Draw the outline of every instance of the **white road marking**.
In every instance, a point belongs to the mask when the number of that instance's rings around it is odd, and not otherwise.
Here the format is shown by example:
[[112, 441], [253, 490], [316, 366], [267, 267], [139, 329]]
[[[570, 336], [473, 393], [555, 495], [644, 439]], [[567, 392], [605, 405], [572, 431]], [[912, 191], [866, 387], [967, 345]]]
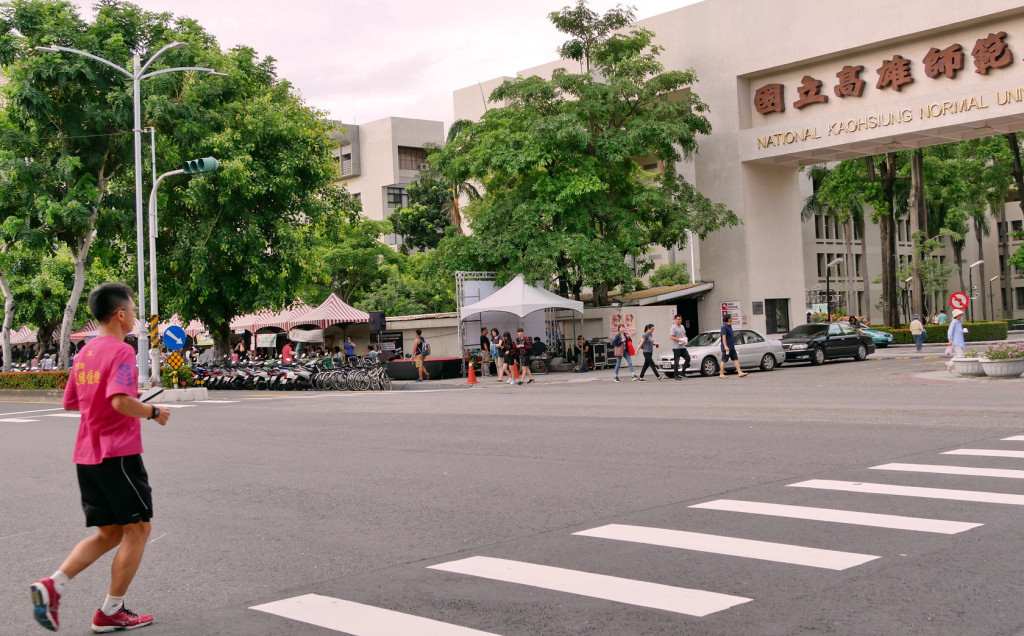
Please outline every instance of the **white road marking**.
[[885, 528], [945, 534], [956, 534], [984, 525], [980, 523], [964, 522], [833, 509], [723, 499], [690, 506], [692, 508], [706, 509], [829, 522]]
[[870, 468], [876, 470], [888, 470], [910, 472], [972, 476], [998, 477], [1003, 478], [1024, 479], [1024, 470], [977, 468], [971, 467], [938, 465], [891, 463]]
[[1007, 438], [1003, 438], [1002, 441], [1024, 441], [1024, 435], [1018, 435], [1016, 436], [1012, 436]]
[[576, 535], [624, 541], [770, 561], [835, 570], [844, 570], [880, 558], [874, 555], [858, 554], [786, 544], [659, 528], [615, 524], [574, 533]]
[[40, 409], [7, 413], [2, 413], [0, 415], [5, 416], [22, 415], [24, 414], [41, 413], [53, 411], [62, 411], [64, 410], [61, 406], [56, 408]]
[[237, 403], [241, 401], [237, 400], [227, 400], [211, 399], [209, 400], [202, 400], [194, 402], [197, 404], [222, 404]]
[[804, 482], [794, 483], [787, 486], [873, 494], [879, 494], [986, 503], [992, 503], [1014, 505], [1024, 505], [1024, 495], [989, 492], [904, 486], [872, 483], [826, 480], [809, 480]]
[[574, 594], [701, 617], [747, 602], [752, 599], [718, 593], [671, 586], [655, 583], [510, 560], [478, 556], [428, 567], [429, 569], [446, 571]]
[[160, 406], [171, 408], [185, 408], [194, 407], [194, 404], [174, 403], [159, 403], [159, 407]]
[[418, 636], [495, 636], [490, 633], [376, 607], [315, 594], [308, 594], [248, 608], [255, 610], [310, 624], [355, 636], [391, 636], [397, 634], [414, 634]]
[[947, 451], [941, 454], [972, 456], [995, 457], [1018, 458], [1024, 458], [1024, 451], [1001, 450], [981, 449], [959, 449], [957, 450]]
[[76, 418], [80, 418], [81, 414], [77, 412], [71, 412], [67, 413], [56, 413], [44, 415], [47, 417], [53, 417]]
[[12, 418], [1, 418], [0, 422], [9, 423], [26, 423], [37, 422], [40, 420], [34, 419]]

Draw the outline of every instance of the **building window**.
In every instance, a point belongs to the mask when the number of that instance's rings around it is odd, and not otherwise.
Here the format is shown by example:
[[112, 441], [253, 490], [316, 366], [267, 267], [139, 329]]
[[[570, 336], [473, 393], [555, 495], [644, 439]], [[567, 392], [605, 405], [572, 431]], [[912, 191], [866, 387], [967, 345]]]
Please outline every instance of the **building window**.
[[1019, 287], [1015, 289], [1016, 295], [1016, 310], [1024, 310], [1024, 288]]
[[854, 255], [855, 265], [855, 276], [858, 277], [862, 276], [861, 271], [861, 259], [863, 255], [859, 254]]
[[399, 146], [398, 150], [399, 170], [418, 171], [426, 165], [428, 152], [421, 148], [416, 148]]
[[[386, 188], [386, 201], [387, 211], [385, 215], [385, 220], [397, 207], [406, 207], [408, 204], [408, 196], [403, 187], [392, 187], [390, 186]], [[386, 243], [390, 245], [402, 245], [401, 236], [397, 234], [388, 234], [385, 239]]]
[[1006, 289], [1000, 286], [1001, 298], [1001, 306], [1003, 311], [1007, 311], [1007, 298]]
[[789, 299], [765, 299], [766, 332], [774, 334], [777, 333], [784, 333], [790, 331], [789, 322]]
[[1018, 220], [1014, 220], [1016, 221], [1012, 221], [1012, 232], [1019, 232], [1024, 231], [1024, 221]]

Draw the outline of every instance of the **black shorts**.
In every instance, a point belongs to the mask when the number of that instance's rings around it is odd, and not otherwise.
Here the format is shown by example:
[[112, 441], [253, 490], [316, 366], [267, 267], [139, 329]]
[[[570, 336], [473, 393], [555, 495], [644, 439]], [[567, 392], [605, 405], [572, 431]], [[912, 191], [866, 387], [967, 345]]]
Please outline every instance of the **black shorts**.
[[737, 361], [738, 357], [736, 352], [735, 347], [730, 348], [728, 353], [722, 352], [722, 362], [725, 362], [729, 360]]
[[125, 525], [142, 521], [150, 521], [153, 515], [151, 492], [146, 471], [140, 455], [110, 458], [97, 465], [76, 465], [83, 509], [87, 526]]

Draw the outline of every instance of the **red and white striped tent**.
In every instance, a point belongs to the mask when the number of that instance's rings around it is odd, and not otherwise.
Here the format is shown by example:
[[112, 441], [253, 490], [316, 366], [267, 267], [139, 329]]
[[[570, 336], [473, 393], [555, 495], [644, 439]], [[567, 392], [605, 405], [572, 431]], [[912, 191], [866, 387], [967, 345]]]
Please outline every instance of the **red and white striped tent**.
[[339, 297], [332, 293], [320, 306], [300, 316], [289, 319], [287, 327], [291, 328], [300, 325], [315, 325], [321, 328], [326, 328], [330, 325], [348, 323], [369, 323], [369, 314], [354, 308], [343, 302]]
[[37, 342], [38, 329], [31, 329], [26, 325], [16, 332], [12, 331], [10, 338], [11, 346], [15, 345], [32, 344]]
[[94, 337], [98, 334], [98, 325], [94, 320], [90, 320], [77, 331], [72, 333], [70, 336], [70, 340], [75, 342]]
[[278, 313], [261, 317], [254, 322], [252, 326], [254, 332], [260, 329], [271, 327], [278, 328], [284, 330], [288, 329], [292, 321], [313, 311], [313, 308], [300, 299], [298, 299], [291, 304], [288, 308]]
[[158, 332], [162, 335], [169, 326], [174, 326], [183, 327], [186, 334], [193, 338], [207, 331], [206, 327], [198, 320], [194, 319], [186, 326], [182, 324], [182, 320], [178, 314], [175, 314], [167, 321], [159, 323], [158, 328]]

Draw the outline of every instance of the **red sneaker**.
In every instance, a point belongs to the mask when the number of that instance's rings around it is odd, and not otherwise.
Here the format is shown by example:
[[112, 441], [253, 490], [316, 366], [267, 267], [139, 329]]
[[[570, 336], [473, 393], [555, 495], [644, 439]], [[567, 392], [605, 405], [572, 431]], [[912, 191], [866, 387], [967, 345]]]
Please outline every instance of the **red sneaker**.
[[59, 631], [58, 611], [60, 598], [60, 594], [56, 592], [53, 580], [48, 577], [31, 584], [30, 593], [34, 606], [34, 616], [37, 622], [45, 628], [52, 631]]
[[105, 615], [101, 610], [97, 610], [92, 623], [92, 631], [96, 633], [103, 633], [128, 630], [146, 626], [153, 622], [153, 616], [149, 615], [138, 615], [122, 606], [120, 610], [113, 615], [109, 616]]

